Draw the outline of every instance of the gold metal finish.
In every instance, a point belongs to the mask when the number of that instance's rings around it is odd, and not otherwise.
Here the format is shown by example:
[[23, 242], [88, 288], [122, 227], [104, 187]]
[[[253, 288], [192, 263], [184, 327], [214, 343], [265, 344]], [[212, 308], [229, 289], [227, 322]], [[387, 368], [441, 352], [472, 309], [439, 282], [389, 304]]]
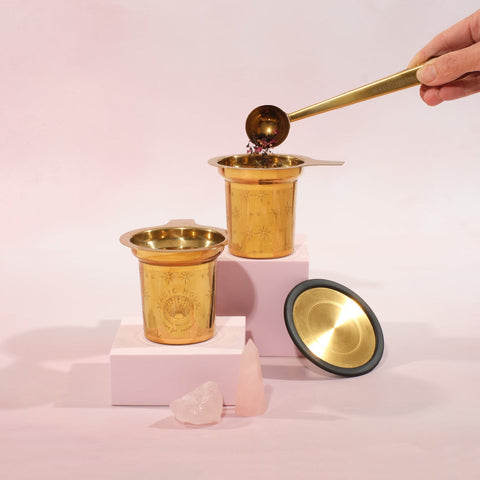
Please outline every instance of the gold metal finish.
[[342, 293], [332, 289], [319, 287], [306, 290], [298, 296], [293, 307], [293, 317], [296, 330], [308, 348], [317, 358], [335, 366], [345, 368], [357, 368], [367, 363], [375, 353], [376, 343], [376, 336], [371, 323], [363, 309], [354, 300]]
[[263, 148], [271, 148], [279, 145], [285, 140], [289, 132], [290, 123], [305, 118], [390, 93], [420, 84], [416, 76], [417, 71], [423, 66], [423, 64], [389, 76], [366, 85], [288, 114], [284, 113], [280, 108], [270, 105], [266, 105], [255, 108], [248, 116], [246, 122], [246, 131], [249, 138], [253, 143]]
[[296, 194], [296, 181], [304, 166], [323, 165], [342, 165], [344, 162], [332, 161], [320, 161], [301, 156], [283, 155], [234, 155], [227, 157], [215, 157], [208, 162], [212, 165], [218, 167], [220, 173], [225, 179], [226, 195], [227, 227], [229, 234], [228, 245], [230, 253], [237, 256], [249, 258], [277, 258], [292, 254], [294, 247], [295, 200]]
[[177, 220], [161, 226], [136, 230], [123, 234], [120, 239], [121, 243], [130, 248], [139, 261], [145, 337], [153, 342], [169, 344], [184, 344], [197, 343], [211, 338], [214, 334], [215, 306], [215, 282], [216, 260], [227, 242], [227, 235], [225, 230], [197, 225], [193, 220]]
[[247, 135], [252, 142], [264, 149], [268, 149], [272, 147], [280, 144], [287, 138], [290, 128], [290, 121], [289, 116], [278, 107], [271, 105], [264, 105], [254, 109], [247, 118], [245, 127]]

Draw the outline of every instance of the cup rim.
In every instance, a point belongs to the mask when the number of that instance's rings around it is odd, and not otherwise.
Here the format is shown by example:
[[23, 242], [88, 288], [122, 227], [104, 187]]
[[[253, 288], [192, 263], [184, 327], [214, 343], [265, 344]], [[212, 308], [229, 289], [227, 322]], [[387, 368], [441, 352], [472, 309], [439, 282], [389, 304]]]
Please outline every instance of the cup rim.
[[[216, 248], [223, 247], [227, 244], [228, 238], [227, 231], [221, 228], [206, 226], [195, 224], [185, 224], [171, 225], [167, 224], [158, 226], [138, 228], [125, 233], [120, 238], [120, 243], [134, 250], [139, 250], [148, 252], [157, 253], [196, 252], [207, 251]], [[136, 236], [150, 232], [157, 232], [161, 231], [165, 232], [178, 230], [179, 231], [192, 230], [215, 234], [220, 236], [221, 238], [212, 242], [211, 244], [199, 247], [175, 248], [156, 248], [141, 243], [137, 243], [133, 240]]]
[[[264, 171], [296, 169], [308, 166], [340, 166], [344, 164], [344, 161], [328, 160], [317, 160], [303, 155], [283, 154], [275, 154], [238, 154], [219, 156], [213, 158], [208, 161], [209, 164], [218, 168], [247, 170]], [[244, 166], [239, 164], [235, 165], [229, 165], [227, 161], [242, 159], [255, 159], [260, 160], [265, 158], [270, 159], [280, 159], [286, 162], [286, 165], [276, 166], [265, 166], [266, 162], [262, 165], [254, 166], [250, 165]]]

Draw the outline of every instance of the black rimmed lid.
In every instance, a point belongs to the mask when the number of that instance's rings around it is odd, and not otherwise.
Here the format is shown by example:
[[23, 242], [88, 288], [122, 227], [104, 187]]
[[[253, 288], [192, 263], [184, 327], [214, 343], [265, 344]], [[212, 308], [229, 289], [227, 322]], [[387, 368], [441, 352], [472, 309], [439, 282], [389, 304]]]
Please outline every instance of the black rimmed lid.
[[356, 376], [366, 374], [376, 367], [383, 355], [384, 345], [383, 333], [377, 318], [365, 301], [347, 287], [332, 281], [321, 279], [313, 279], [302, 282], [292, 289], [285, 300], [284, 315], [287, 329], [294, 343], [306, 358], [316, 365], [329, 372], [343, 376]]

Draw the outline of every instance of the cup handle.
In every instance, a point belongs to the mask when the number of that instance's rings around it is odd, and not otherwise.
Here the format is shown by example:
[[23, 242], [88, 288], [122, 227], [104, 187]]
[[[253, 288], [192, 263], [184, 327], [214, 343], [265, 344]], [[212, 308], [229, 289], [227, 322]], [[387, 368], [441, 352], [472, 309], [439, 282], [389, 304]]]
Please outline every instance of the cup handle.
[[300, 166], [340, 166], [344, 164], [346, 162], [338, 160], [316, 160], [309, 157], [304, 156], [296, 155], [296, 158], [298, 158], [304, 162], [304, 164]]

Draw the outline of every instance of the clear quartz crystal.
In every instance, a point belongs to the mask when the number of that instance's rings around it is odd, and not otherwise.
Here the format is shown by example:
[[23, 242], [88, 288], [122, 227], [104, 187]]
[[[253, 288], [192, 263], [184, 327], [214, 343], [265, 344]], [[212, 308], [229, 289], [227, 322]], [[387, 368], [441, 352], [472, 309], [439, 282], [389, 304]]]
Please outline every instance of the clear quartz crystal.
[[182, 423], [197, 425], [204, 425], [218, 423], [220, 422], [223, 410], [223, 397], [219, 387], [214, 381], [209, 381], [201, 385], [191, 392], [176, 400], [170, 404], [170, 408], [176, 419]]

